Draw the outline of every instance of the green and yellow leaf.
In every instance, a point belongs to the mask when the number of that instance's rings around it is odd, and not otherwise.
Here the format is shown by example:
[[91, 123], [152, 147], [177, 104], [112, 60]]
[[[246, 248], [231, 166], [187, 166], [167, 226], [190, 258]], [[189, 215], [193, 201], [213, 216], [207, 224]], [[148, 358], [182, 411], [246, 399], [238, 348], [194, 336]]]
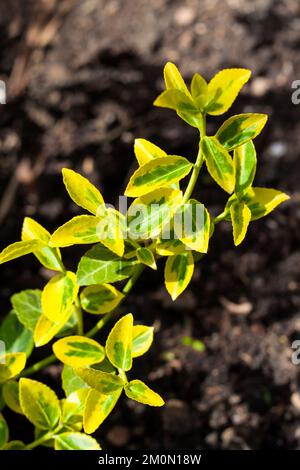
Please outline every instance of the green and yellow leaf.
[[235, 201], [231, 206], [230, 209], [233, 231], [234, 244], [237, 246], [243, 241], [246, 235], [247, 231], [251, 218], [251, 211], [244, 202]]
[[96, 243], [100, 241], [100, 238], [98, 232], [98, 227], [102, 218], [88, 215], [81, 215], [73, 218], [57, 229], [53, 234], [50, 240], [50, 246], [57, 247], [65, 247], [77, 244], [83, 244]]
[[194, 100], [200, 105], [199, 107], [201, 110], [204, 106], [207, 98], [207, 91], [208, 85], [205, 79], [198, 73], [195, 73], [193, 77], [191, 83], [191, 94]]
[[43, 315], [53, 322], [59, 322], [71, 308], [74, 301], [75, 301], [79, 287], [77, 284], [76, 276], [72, 271], [68, 271], [63, 274], [58, 274], [55, 276], [47, 283], [42, 292], [41, 301]]
[[111, 412], [115, 406], [122, 392], [122, 388], [120, 388], [113, 393], [109, 394], [103, 394], [98, 391], [94, 389], [90, 390], [87, 396], [84, 409], [83, 421], [84, 431], [88, 434], [93, 433], [103, 422]]
[[231, 157], [229, 153], [222, 146], [219, 142], [215, 137], [204, 137], [201, 141], [201, 146], [204, 157], [206, 162], [207, 168], [211, 176], [217, 183], [222, 188], [230, 194], [233, 192], [235, 184], [235, 170], [233, 162]]
[[45, 242], [38, 240], [30, 240], [26, 241], [22, 241], [16, 242], [10, 245], [3, 250], [0, 254], [0, 264], [16, 259], [25, 255], [30, 254], [37, 251], [45, 246]]
[[[22, 241], [34, 240], [37, 239], [43, 241], [48, 246], [51, 234], [47, 230], [32, 218], [26, 217], [24, 220], [22, 230]], [[59, 271], [63, 271], [63, 265], [61, 259], [61, 255], [59, 249], [46, 246], [36, 251], [35, 250], [34, 254], [43, 266], [49, 269]]]
[[119, 256], [123, 256], [125, 247], [124, 241], [125, 227], [125, 220], [123, 215], [115, 209], [110, 208], [106, 210], [104, 218], [102, 217], [97, 227], [97, 233], [99, 237], [99, 241], [107, 248], [117, 255]]
[[214, 76], [208, 85], [207, 91], [208, 99], [205, 109], [206, 112], [211, 115], [220, 115], [226, 112], [231, 106], [242, 88], [248, 81], [251, 75], [250, 71], [246, 69], [224, 69]]
[[146, 353], [150, 348], [152, 344], [153, 340], [154, 328], [142, 325], [134, 325], [133, 328], [132, 352], [132, 358], [139, 357]]
[[236, 174], [235, 193], [239, 194], [243, 194], [246, 190], [250, 188], [253, 182], [255, 175], [257, 162], [256, 151], [253, 143], [254, 142], [250, 141], [239, 147], [234, 150], [234, 156], [233, 160]]
[[82, 433], [74, 432], [65, 432], [55, 436], [55, 450], [65, 450], [63, 451], [70, 450], [101, 450], [101, 448], [97, 441], [93, 438]]
[[189, 97], [191, 97], [190, 93], [184, 81], [184, 80], [175, 64], [171, 63], [172, 62], [167, 62], [164, 68], [164, 78], [166, 89], [174, 89], [178, 90], [182, 92]]
[[189, 283], [192, 277], [194, 270], [194, 263], [193, 256], [191, 251], [186, 251], [186, 252], [172, 256], [168, 257], [166, 262], [165, 269], [165, 284], [168, 291], [173, 301], [185, 290]]
[[73, 310], [69, 309], [68, 311], [63, 312], [63, 315], [55, 322], [51, 320], [47, 317], [45, 315], [41, 315], [36, 325], [34, 332], [34, 338], [35, 346], [38, 347], [42, 346], [46, 344], [53, 339], [53, 338], [64, 326], [68, 321], [72, 314]]
[[79, 368], [75, 370], [75, 371], [78, 376], [92, 388], [105, 395], [109, 395], [123, 389], [124, 384], [122, 379], [118, 376], [111, 373], [104, 372], [96, 369], [88, 368]]
[[76, 431], [81, 431], [83, 424], [83, 415], [85, 404], [86, 399], [89, 392], [89, 388], [83, 388], [78, 390], [71, 393], [67, 398], [63, 400], [62, 405], [62, 418], [61, 420], [64, 426], [72, 427], [71, 428]]
[[14, 311], [11, 311], [4, 319], [0, 327], [0, 338], [5, 344], [6, 353], [23, 352], [29, 357], [33, 349], [33, 336], [31, 331], [26, 328], [20, 323], [16, 314]]
[[138, 402], [146, 405], [159, 407], [164, 405], [164, 401], [161, 396], [152, 390], [145, 384], [139, 380], [133, 380], [126, 384], [124, 390], [128, 398], [129, 398]]
[[41, 292], [38, 288], [34, 290], [25, 290], [15, 294], [11, 297], [11, 301], [15, 312], [19, 320], [25, 327], [31, 331], [34, 331], [36, 325], [39, 319], [42, 314], [41, 303]]
[[85, 209], [91, 213], [95, 215], [101, 215], [102, 209], [103, 211], [104, 201], [102, 196], [98, 189], [92, 184], [86, 178], [72, 170], [64, 168], [62, 171], [64, 184], [72, 200], [79, 206]]
[[134, 197], [138, 197], [160, 188], [168, 186], [182, 179], [190, 172], [192, 165], [186, 158], [178, 156], [169, 156], [160, 158], [150, 161], [137, 169], [130, 179], [127, 187], [125, 193], [126, 196]]
[[3, 385], [2, 392], [4, 401], [7, 406], [16, 413], [23, 414], [23, 412], [20, 405], [19, 394], [19, 386], [18, 382], [14, 380], [10, 380]]
[[93, 314], [102, 314], [107, 313], [111, 311], [116, 308], [123, 298], [125, 296], [113, 286], [108, 284], [97, 285], [89, 286], [83, 289], [80, 295], [80, 299], [82, 308], [86, 311]]
[[68, 336], [57, 341], [53, 346], [53, 350], [56, 357], [63, 363], [75, 368], [83, 367], [100, 362], [104, 359], [105, 355], [104, 348], [94, 340], [83, 336]]
[[129, 313], [116, 322], [109, 335], [106, 342], [106, 354], [109, 360], [117, 369], [121, 369], [127, 371], [131, 369], [132, 365], [132, 349], [133, 327], [133, 317], [131, 313]]
[[168, 187], [155, 190], [134, 200], [127, 212], [127, 224], [129, 236], [135, 240], [139, 239], [143, 240], [151, 238], [157, 238], [163, 227], [170, 224], [173, 215], [182, 202], [182, 191]]
[[253, 187], [249, 191], [245, 196], [245, 201], [250, 210], [252, 215], [250, 220], [256, 220], [260, 218], [265, 216], [271, 212], [279, 205], [290, 198], [288, 195], [280, 191], [274, 189], [266, 188]]
[[8, 441], [9, 437], [9, 430], [6, 421], [1, 413], [0, 414], [0, 449], [2, 449]]
[[72, 367], [65, 365], [64, 365], [61, 376], [62, 380], [62, 387], [67, 397], [74, 392], [84, 388], [87, 388], [87, 384], [77, 375]]
[[106, 283], [111, 283], [128, 278], [132, 273], [137, 261], [133, 259], [130, 260], [124, 259], [118, 256], [105, 247], [100, 245], [93, 246], [93, 248], [86, 252], [79, 262], [77, 273], [77, 280], [79, 285], [83, 286]]
[[150, 161], [155, 159], [158, 158], [167, 157], [167, 156], [166, 152], [161, 149], [157, 146], [149, 141], [145, 139], [139, 138], [140, 139], [135, 139], [134, 144], [134, 152], [137, 160], [139, 164], [139, 166], [142, 166]]
[[23, 352], [16, 352], [14, 353], [9, 353], [0, 355], [0, 383], [5, 382], [9, 380], [17, 375], [24, 369], [26, 362], [26, 354]]
[[27, 419], [40, 429], [50, 430], [56, 427], [59, 421], [61, 415], [61, 411], [59, 401], [54, 391], [44, 384], [34, 380], [25, 378], [21, 378], [19, 387], [20, 400], [21, 408]]
[[268, 116], [264, 114], [258, 114], [253, 113], [249, 114], [242, 114], [233, 116], [224, 122], [217, 132], [216, 137], [221, 144], [226, 150], [230, 151], [244, 144], [249, 141], [254, 139], [258, 135], [259, 135], [267, 122]]
[[141, 263], [151, 268], [152, 269], [157, 270], [157, 267], [155, 259], [153, 252], [149, 249], [144, 247], [140, 247], [142, 248], [138, 248], [136, 252], [137, 258], [140, 262]]
[[174, 219], [174, 226], [175, 232], [182, 243], [191, 249], [203, 253], [207, 253], [208, 249], [210, 234], [210, 216], [208, 211], [204, 205], [193, 199], [191, 199], [176, 212]]
[[3, 450], [8, 450], [6, 451], [12, 450], [10, 451], [19, 450], [24, 450], [26, 446], [25, 445], [22, 441], [18, 440], [14, 440], [6, 443], [2, 449]]

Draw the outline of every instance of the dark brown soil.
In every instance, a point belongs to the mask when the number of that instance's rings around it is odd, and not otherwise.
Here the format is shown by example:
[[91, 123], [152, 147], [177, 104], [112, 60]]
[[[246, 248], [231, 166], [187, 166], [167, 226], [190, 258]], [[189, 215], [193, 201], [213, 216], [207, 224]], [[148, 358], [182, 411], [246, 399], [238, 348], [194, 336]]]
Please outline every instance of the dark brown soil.
[[[197, 144], [197, 132], [183, 123], [170, 111], [153, 108], [152, 102], [162, 87], [162, 68], [167, 59], [176, 62], [187, 79], [197, 70], [208, 78], [221, 68], [241, 66], [253, 69], [253, 78], [233, 108], [233, 112], [264, 112], [270, 115], [267, 128], [257, 142], [259, 162], [256, 185], [279, 188], [291, 194], [291, 200], [270, 216], [251, 225], [246, 243], [234, 249], [230, 225], [224, 222], [218, 226], [207, 256], [199, 262], [190, 288], [173, 304], [163, 286], [162, 274], [146, 273], [123, 306], [123, 312], [132, 311], [137, 319], [156, 326], [155, 342], [150, 353], [137, 361], [133, 374], [144, 379], [167, 400], [163, 409], [151, 409], [124, 399], [96, 435], [104, 448], [199, 448], [252, 449], [269, 448], [294, 449], [300, 447], [300, 369], [291, 363], [291, 341], [300, 338], [300, 248], [299, 244], [300, 214], [299, 178], [300, 174], [300, 108], [291, 103], [291, 83], [300, 77], [300, 8], [298, 0], [111, 0], [2, 0], [0, 5], [1, 77], [8, 82], [8, 103], [0, 108], [0, 180], [2, 197], [0, 201], [1, 247], [18, 240], [23, 217], [30, 215], [52, 230], [81, 211], [67, 198], [59, 171], [65, 165], [84, 174], [97, 184], [108, 202], [115, 203], [135, 165], [132, 146], [135, 137], [147, 137], [171, 153], [194, 158]], [[30, 256], [1, 267], [1, 316], [8, 312], [10, 294], [26, 288], [42, 287], [50, 275]], [[224, 196], [204, 173], [195, 194], [214, 214], [222, 211]], [[12, 435], [31, 441], [31, 431], [24, 419], [8, 412], [6, 416], [13, 424]], [[185, 333], [205, 342], [206, 351], [202, 353], [180, 344]], [[58, 366], [50, 366], [39, 378], [59, 390]], [[83, 249], [65, 249], [65, 259], [69, 268], [74, 268]], [[50, 348], [45, 347], [35, 353], [31, 360], [46, 356]], [[212, 119], [207, 131], [212, 133], [222, 120]]]

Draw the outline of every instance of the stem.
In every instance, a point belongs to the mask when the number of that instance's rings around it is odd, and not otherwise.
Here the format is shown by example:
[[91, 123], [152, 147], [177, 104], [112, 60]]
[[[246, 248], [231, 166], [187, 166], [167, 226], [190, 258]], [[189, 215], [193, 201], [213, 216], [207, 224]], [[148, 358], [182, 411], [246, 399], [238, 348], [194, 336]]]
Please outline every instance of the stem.
[[31, 444], [26, 445], [25, 450], [29, 450], [33, 449], [41, 444], [46, 441], [52, 438], [54, 431], [49, 431], [48, 433], [41, 437], [37, 439], [30, 443]]
[[41, 369], [49, 365], [55, 361], [56, 360], [56, 356], [53, 354], [36, 363], [32, 366], [25, 369], [21, 372], [20, 376], [24, 377], [25, 376], [29, 376], [37, 372]]
[[224, 220], [225, 220], [226, 214], [226, 213], [224, 210], [222, 213], [215, 217], [214, 221], [213, 221], [215, 225], [220, 222]]
[[206, 117], [207, 116], [203, 115], [202, 118], [200, 130], [200, 135], [199, 148], [197, 157], [189, 183], [184, 194], [182, 203], [184, 204], [188, 201], [191, 196], [197, 181], [199, 174], [201, 168], [204, 160], [201, 149], [201, 147], [200, 143], [202, 138], [206, 136]]
[[83, 317], [82, 311], [80, 303], [78, 296], [75, 301], [75, 311], [77, 319], [77, 327], [78, 335], [82, 335], [84, 334]]

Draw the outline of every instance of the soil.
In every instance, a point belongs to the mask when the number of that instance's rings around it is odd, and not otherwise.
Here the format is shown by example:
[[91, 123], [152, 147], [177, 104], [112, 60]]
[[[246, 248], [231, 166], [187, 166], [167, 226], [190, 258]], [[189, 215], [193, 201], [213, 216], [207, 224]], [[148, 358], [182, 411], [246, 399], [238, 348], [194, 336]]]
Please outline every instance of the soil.
[[[230, 225], [224, 222], [218, 226], [207, 255], [199, 262], [189, 289], [173, 304], [163, 286], [162, 268], [159, 274], [147, 272], [122, 307], [123, 312], [133, 312], [137, 320], [156, 325], [155, 341], [150, 353], [136, 361], [133, 375], [142, 378], [166, 399], [166, 407], [151, 409], [123, 398], [120, 404], [95, 435], [104, 448], [189, 449], [295, 449], [300, 447], [300, 368], [291, 363], [292, 341], [300, 338], [300, 198], [299, 187], [300, 165], [300, 107], [292, 104], [292, 82], [300, 78], [300, 6], [298, 0], [134, 0], [42, 0], [38, 1], [2, 0], [0, 7], [0, 78], [6, 81], [8, 92], [7, 104], [0, 107], [0, 180], [2, 196], [0, 200], [1, 247], [18, 240], [23, 216], [33, 216], [51, 231], [81, 211], [66, 196], [60, 172], [65, 165], [82, 173], [100, 188], [107, 202], [116, 203], [116, 195], [122, 193], [130, 173], [135, 167], [132, 145], [135, 137], [147, 138], [173, 154], [194, 158], [197, 144], [196, 131], [180, 121], [173, 112], [152, 107], [152, 102], [162, 88], [162, 67], [167, 60], [175, 61], [186, 78], [198, 71], [208, 78], [224, 67], [247, 67], [253, 71], [253, 77], [233, 107], [233, 113], [262, 112], [270, 114], [269, 122], [262, 136], [257, 139], [258, 165], [256, 185], [279, 188], [291, 195], [291, 199], [270, 216], [251, 225], [246, 242], [236, 249], [233, 245]], [[10, 308], [9, 296], [25, 288], [41, 288], [50, 274], [29, 256], [3, 266], [1, 270], [0, 297], [2, 317]], [[225, 196], [204, 173], [194, 194], [216, 214], [222, 211]], [[7, 411], [6, 415], [12, 426], [12, 437], [32, 441], [32, 430], [23, 418]], [[59, 366], [53, 364], [36, 377], [52, 386], [60, 393]], [[75, 270], [78, 257], [87, 247], [65, 249], [66, 265]], [[190, 335], [205, 343], [206, 351], [200, 352], [182, 344], [183, 335]], [[48, 354], [50, 346], [34, 352], [31, 362]], [[212, 134], [223, 120], [213, 118], [207, 128]], [[87, 317], [87, 327], [93, 320]]]

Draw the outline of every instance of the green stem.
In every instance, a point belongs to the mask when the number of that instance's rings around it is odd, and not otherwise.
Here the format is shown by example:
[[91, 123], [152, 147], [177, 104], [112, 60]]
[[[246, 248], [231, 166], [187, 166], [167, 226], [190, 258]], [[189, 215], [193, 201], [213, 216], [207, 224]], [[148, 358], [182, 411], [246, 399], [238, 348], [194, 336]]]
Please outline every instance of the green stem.
[[35, 448], [44, 442], [52, 438], [54, 431], [49, 431], [48, 433], [30, 443], [31, 444], [26, 445], [25, 450], [31, 450]]
[[77, 327], [78, 335], [83, 335], [84, 333], [83, 316], [81, 307], [80, 302], [78, 296], [75, 301], [75, 311], [77, 319]]
[[224, 220], [225, 220], [226, 216], [226, 212], [224, 210], [222, 213], [215, 217], [213, 221], [215, 225], [220, 222]]
[[32, 366], [25, 369], [21, 372], [20, 376], [24, 377], [25, 376], [29, 376], [37, 372], [41, 369], [49, 365], [55, 361], [56, 360], [56, 356], [53, 354], [36, 363]]
[[182, 203], [184, 204], [189, 200], [191, 196], [197, 181], [204, 159], [203, 157], [200, 143], [202, 138], [206, 136], [206, 117], [204, 114], [202, 117], [202, 121], [200, 129], [200, 136], [201, 138], [199, 142], [199, 148], [197, 157], [196, 161], [194, 165], [193, 171], [190, 179], [188, 185], [184, 194]]

